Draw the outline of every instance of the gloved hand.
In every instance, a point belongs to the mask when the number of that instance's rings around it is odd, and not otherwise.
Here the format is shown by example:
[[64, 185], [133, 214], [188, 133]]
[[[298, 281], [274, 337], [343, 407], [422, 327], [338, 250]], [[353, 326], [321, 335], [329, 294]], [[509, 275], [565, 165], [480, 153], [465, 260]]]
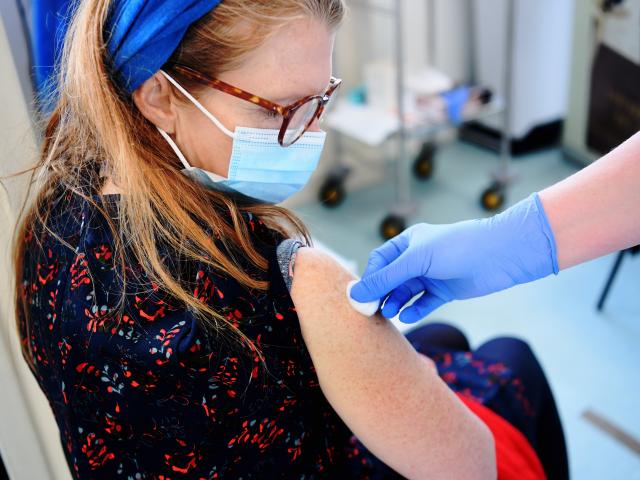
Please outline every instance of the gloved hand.
[[366, 270], [360, 282], [352, 288], [351, 297], [358, 302], [366, 302], [387, 297], [381, 313], [388, 318], [393, 318], [414, 295], [425, 292], [414, 304], [401, 311], [400, 320], [405, 323], [413, 323], [423, 318], [442, 305], [453, 300], [479, 297], [558, 272], [555, 238], [537, 193], [533, 195], [494, 217], [461, 222], [449, 225], [418, 224], [406, 230], [371, 253]]

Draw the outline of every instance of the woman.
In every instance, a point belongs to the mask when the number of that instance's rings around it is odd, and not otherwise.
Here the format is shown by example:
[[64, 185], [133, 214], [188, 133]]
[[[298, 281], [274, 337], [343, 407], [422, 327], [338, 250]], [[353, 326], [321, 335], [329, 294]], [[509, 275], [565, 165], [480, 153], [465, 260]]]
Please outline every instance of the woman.
[[[274, 205], [303, 187], [316, 165], [324, 139], [317, 120], [341, 81], [331, 77], [332, 40], [345, 10], [341, 0], [138, 0], [87, 0], [79, 4], [66, 41], [56, 105], [47, 126], [40, 165], [42, 183], [35, 201], [23, 218], [16, 246], [17, 311], [24, 356], [53, 408], [69, 466], [75, 478], [495, 478], [497, 470], [502, 477], [541, 478], [545, 476], [525, 424], [534, 423], [538, 412], [525, 412], [522, 387], [511, 371], [498, 361], [450, 352], [452, 331], [438, 339], [434, 327], [417, 330], [409, 340], [433, 356], [458, 396], [440, 379], [433, 364], [383, 318], [366, 319], [349, 308], [344, 291], [351, 276], [329, 258], [308, 246], [306, 228], [289, 211]], [[520, 432], [483, 404], [507, 415], [527, 417]]]

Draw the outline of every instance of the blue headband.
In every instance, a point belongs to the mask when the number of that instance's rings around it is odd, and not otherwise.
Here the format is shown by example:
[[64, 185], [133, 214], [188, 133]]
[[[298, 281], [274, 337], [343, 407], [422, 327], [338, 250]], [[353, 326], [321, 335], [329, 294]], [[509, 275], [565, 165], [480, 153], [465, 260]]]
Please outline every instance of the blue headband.
[[111, 59], [114, 79], [130, 94], [161, 68], [175, 51], [182, 40], [189, 26], [218, 6], [222, 0], [114, 0], [104, 34]]

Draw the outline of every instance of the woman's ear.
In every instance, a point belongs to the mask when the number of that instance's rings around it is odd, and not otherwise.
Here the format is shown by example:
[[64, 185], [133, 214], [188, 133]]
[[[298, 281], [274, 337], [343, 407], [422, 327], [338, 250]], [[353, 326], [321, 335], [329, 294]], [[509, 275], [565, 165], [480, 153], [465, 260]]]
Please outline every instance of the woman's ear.
[[145, 118], [158, 127], [170, 134], [175, 133], [176, 115], [175, 105], [172, 101], [173, 92], [168, 81], [160, 72], [156, 72], [153, 76], [148, 79], [137, 89], [133, 93], [133, 99], [135, 104]]

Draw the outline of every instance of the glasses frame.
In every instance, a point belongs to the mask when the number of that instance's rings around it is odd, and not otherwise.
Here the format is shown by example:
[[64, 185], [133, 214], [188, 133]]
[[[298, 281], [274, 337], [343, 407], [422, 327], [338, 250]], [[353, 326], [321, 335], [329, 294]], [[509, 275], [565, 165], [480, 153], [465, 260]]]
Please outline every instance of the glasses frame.
[[[256, 95], [217, 79], [210, 77], [184, 65], [178, 64], [173, 64], [171, 68], [182, 75], [190, 79], [238, 98], [259, 106], [270, 111], [276, 112], [284, 118], [279, 132], [278, 139], [279, 144], [283, 147], [287, 147], [293, 145], [308, 129], [316, 118], [320, 119], [324, 113], [325, 107], [331, 100], [332, 96], [342, 83], [342, 79], [337, 78], [332, 76], [327, 89], [323, 95], [310, 95], [300, 99], [289, 105], [284, 106]], [[300, 134], [291, 143], [284, 145], [284, 138], [290, 122], [296, 112], [306, 103], [318, 100], [318, 107]]]

